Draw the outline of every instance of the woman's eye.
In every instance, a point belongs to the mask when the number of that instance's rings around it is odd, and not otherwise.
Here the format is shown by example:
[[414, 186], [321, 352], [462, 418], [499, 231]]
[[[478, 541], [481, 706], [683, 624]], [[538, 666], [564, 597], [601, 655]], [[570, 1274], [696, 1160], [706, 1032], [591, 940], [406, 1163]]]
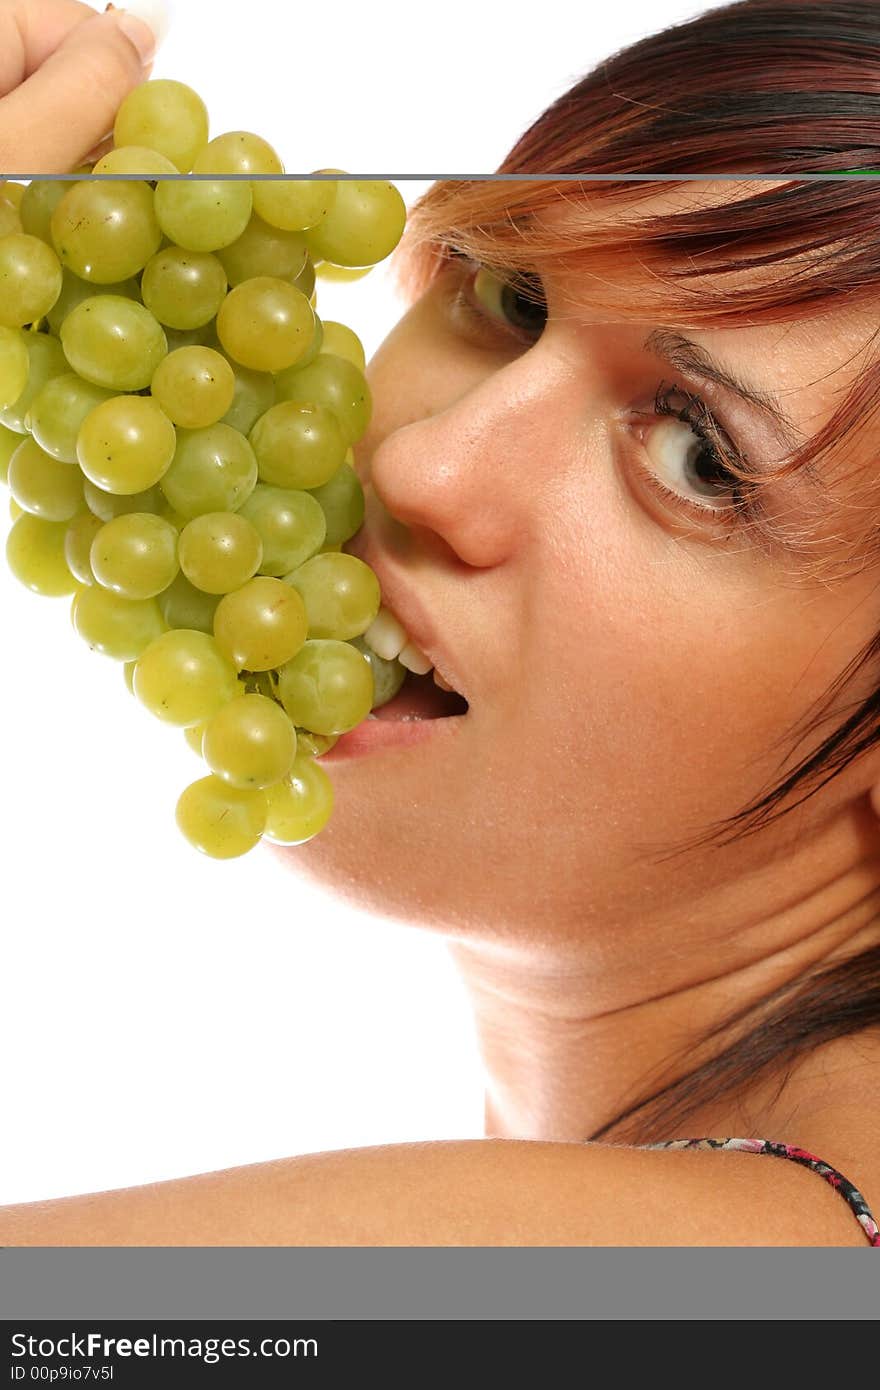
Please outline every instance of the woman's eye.
[[[661, 382], [655, 395], [653, 412], [635, 412], [647, 424], [638, 428], [649, 466], [640, 463], [640, 470], [651, 487], [668, 501], [704, 521], [710, 516], [724, 522], [738, 523], [757, 514], [757, 504], [744, 480], [727, 465], [730, 460], [736, 460], [736, 467], [745, 468], [745, 457], [707, 409], [705, 403], [697, 396]], [[676, 396], [684, 399], [685, 405], [674, 405], [671, 400]]]
[[[487, 267], [481, 266], [472, 279], [471, 293], [484, 313], [523, 334], [538, 337], [544, 328], [547, 320], [547, 309], [537, 277], [518, 277], [524, 289], [517, 289], [516, 285], [505, 281]], [[529, 292], [525, 293], [525, 281], [529, 286]]]
[[737, 486], [737, 481], [726, 468], [718, 452], [707, 439], [682, 426], [681, 416], [671, 419], [661, 419], [647, 434], [645, 448], [662, 481], [673, 490], [711, 510], [723, 510], [730, 506], [730, 496]]

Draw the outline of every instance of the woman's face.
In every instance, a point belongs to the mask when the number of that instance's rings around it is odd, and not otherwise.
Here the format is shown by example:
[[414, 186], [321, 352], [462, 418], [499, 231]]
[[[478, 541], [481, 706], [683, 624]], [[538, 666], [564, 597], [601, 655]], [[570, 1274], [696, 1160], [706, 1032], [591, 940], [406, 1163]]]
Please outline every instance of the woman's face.
[[[337, 800], [331, 822], [312, 842], [282, 851], [292, 866], [369, 911], [487, 940], [515, 941], [516, 930], [556, 944], [579, 939], [591, 917], [616, 923], [681, 912], [711, 891], [733, 904], [749, 870], [766, 865], [796, 831], [799, 846], [830, 812], [845, 817], [870, 780], [837, 782], [782, 822], [725, 850], [712, 847], [658, 862], [675, 843], [732, 814], [776, 782], [789, 743], [777, 745], [877, 628], [880, 605], [870, 573], [829, 585], [792, 583], [790, 554], [768, 550], [715, 509], [693, 514], [687, 505], [721, 508], [731, 497], [687, 423], [653, 411], [660, 381], [700, 395], [729, 439], [752, 459], [774, 461], [788, 453], [767, 415], [644, 348], [649, 331], [676, 325], [604, 321], [566, 306], [568, 281], [543, 281], [549, 312], [543, 332], [534, 310], [501, 295], [498, 280], [462, 262], [449, 268], [400, 321], [368, 365], [375, 413], [355, 456], [367, 497], [364, 528], [345, 548], [377, 569], [387, 604], [410, 616], [411, 634], [470, 703], [464, 718], [433, 720], [420, 741], [328, 762]], [[818, 432], [861, 364], [869, 320], [838, 313], [792, 323], [724, 330], [679, 329], [732, 372], [777, 398], [802, 438]], [[804, 483], [766, 497], [765, 507], [790, 507], [795, 522], [808, 502]], [[459, 288], [486, 317], [478, 328], [454, 304]], [[689, 184], [688, 200], [718, 196], [718, 186]], [[658, 497], [644, 470], [683, 499]], [[687, 406], [679, 389], [670, 405]]]

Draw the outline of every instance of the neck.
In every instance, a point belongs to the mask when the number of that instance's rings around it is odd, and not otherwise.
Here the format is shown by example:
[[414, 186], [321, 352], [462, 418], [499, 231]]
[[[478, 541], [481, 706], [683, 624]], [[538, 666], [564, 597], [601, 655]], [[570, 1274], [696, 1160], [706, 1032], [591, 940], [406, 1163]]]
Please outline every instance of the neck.
[[[773, 991], [880, 941], [880, 854], [853, 852], [873, 843], [853, 821], [851, 837], [841, 825], [829, 830], [822, 853], [815, 843], [733, 885], [724, 885], [682, 906], [674, 922], [656, 917], [606, 923], [600, 932], [591, 917], [588, 930], [558, 946], [454, 941], [448, 946], [470, 996], [486, 1078], [486, 1135], [492, 1137], [583, 1142], [630, 1104], [693, 1070], [732, 1040], [729, 1033], [707, 1042], [707, 1035], [734, 1012], [755, 1007]], [[760, 1076], [749, 1090], [747, 1113], [740, 1097], [709, 1104], [690, 1120], [688, 1133], [732, 1133], [743, 1123], [770, 1131], [777, 1116], [769, 1097], [778, 1092]], [[788, 1088], [784, 1113], [791, 1111], [792, 1091]]]

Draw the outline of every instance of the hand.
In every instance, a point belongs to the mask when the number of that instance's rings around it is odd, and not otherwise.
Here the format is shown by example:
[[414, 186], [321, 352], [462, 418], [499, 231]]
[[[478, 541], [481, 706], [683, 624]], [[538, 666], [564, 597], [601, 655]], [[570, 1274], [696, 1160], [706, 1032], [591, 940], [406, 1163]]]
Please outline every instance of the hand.
[[156, 44], [149, 26], [118, 8], [100, 14], [78, 0], [0, 0], [0, 173], [36, 174], [73, 172], [109, 138], [117, 110], [129, 91], [148, 77]]

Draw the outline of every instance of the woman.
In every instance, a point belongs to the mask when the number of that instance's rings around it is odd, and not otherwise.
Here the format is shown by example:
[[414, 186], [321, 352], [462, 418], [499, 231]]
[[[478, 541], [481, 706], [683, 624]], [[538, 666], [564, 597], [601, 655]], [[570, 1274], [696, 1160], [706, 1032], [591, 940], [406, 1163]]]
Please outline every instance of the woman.
[[[487, 1074], [486, 1141], [399, 1145], [317, 1154], [115, 1192], [9, 1208], [0, 1215], [2, 1244], [859, 1245], [880, 1243], [868, 1202], [880, 1203], [880, 1158], [874, 1138], [880, 1086], [880, 758], [877, 715], [876, 468], [872, 426], [880, 385], [872, 352], [880, 294], [876, 190], [866, 181], [799, 182], [795, 175], [878, 164], [880, 19], [873, 4], [748, 1], [713, 11], [618, 53], [556, 102], [519, 141], [500, 172], [547, 174], [547, 180], [435, 185], [412, 217], [398, 260], [413, 305], [369, 364], [376, 410], [356, 456], [368, 500], [365, 525], [348, 547], [377, 570], [386, 604], [455, 695], [404, 699], [339, 742], [327, 757], [338, 792], [333, 820], [316, 839], [286, 854], [293, 870], [334, 885], [351, 903], [443, 933], [472, 998]], [[756, 173], [780, 173], [773, 181], [553, 182], [564, 173]]]

